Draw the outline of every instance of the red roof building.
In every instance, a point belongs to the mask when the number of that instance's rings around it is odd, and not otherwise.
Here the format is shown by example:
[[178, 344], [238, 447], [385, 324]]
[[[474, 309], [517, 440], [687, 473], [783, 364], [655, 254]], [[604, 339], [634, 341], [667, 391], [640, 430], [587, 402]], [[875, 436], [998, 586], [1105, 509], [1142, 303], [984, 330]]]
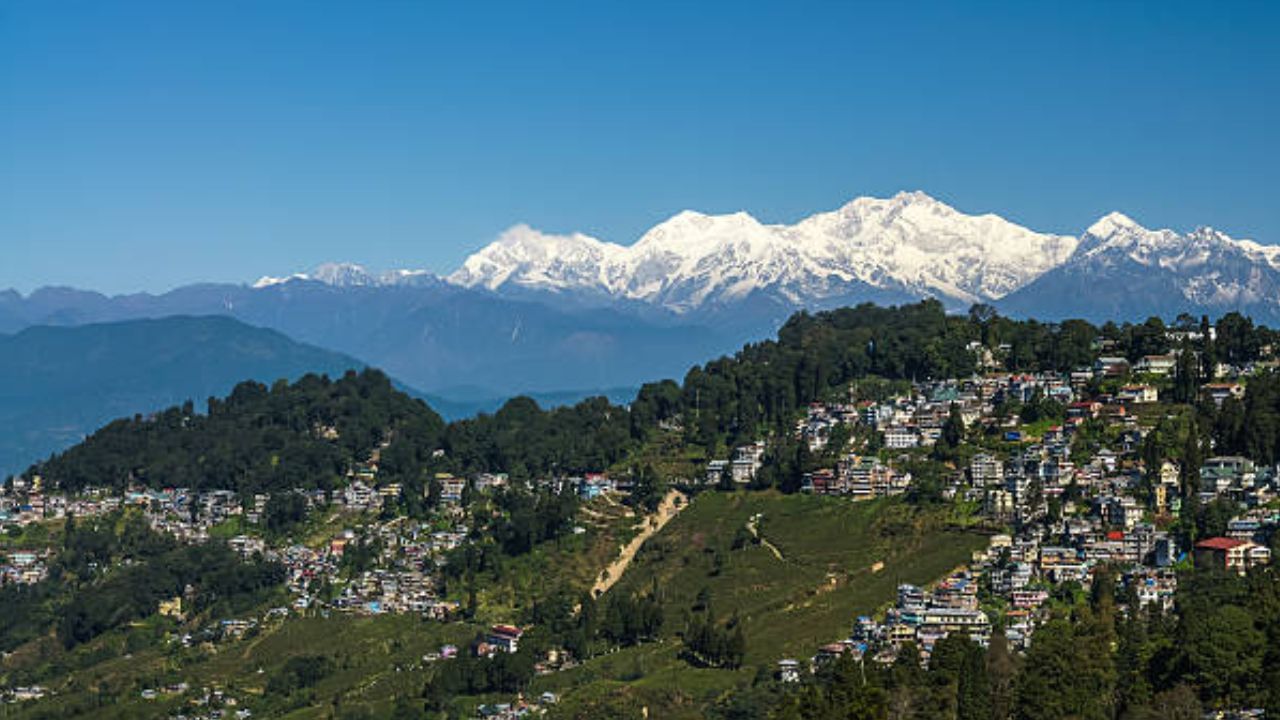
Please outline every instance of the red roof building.
[[1244, 575], [1253, 567], [1268, 564], [1272, 557], [1269, 549], [1256, 543], [1224, 537], [1215, 537], [1198, 542], [1195, 546], [1195, 562], [1198, 567], [1214, 567]]
[[1201, 541], [1196, 544], [1196, 550], [1200, 549], [1225, 552], [1245, 544], [1246, 541], [1238, 540], [1226, 537], [1216, 537]]

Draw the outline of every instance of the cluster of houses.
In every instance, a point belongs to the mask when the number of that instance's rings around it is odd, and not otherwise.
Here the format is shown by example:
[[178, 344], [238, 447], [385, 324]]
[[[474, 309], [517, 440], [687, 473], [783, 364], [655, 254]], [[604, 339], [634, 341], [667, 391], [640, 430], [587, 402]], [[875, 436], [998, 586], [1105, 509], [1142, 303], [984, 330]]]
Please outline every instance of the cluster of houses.
[[[1132, 591], [1140, 604], [1174, 612], [1177, 564], [1190, 562], [1241, 574], [1272, 561], [1270, 546], [1280, 527], [1280, 466], [1261, 466], [1246, 457], [1213, 455], [1194, 468], [1200, 504], [1226, 498], [1238, 509], [1224, 533], [1183, 548], [1166, 528], [1181, 513], [1187, 473], [1173, 461], [1148, 469], [1142, 459], [1143, 440], [1151, 425], [1138, 419], [1161, 400], [1160, 380], [1175, 370], [1177, 356], [1147, 356], [1132, 364], [1121, 358], [1102, 357], [1090, 368], [1071, 373], [1014, 374], [1001, 372], [967, 379], [913, 383], [908, 391], [888, 400], [814, 404], [796, 427], [796, 436], [816, 451], [824, 448], [837, 425], [861, 426], [854, 437], [878, 437], [879, 443], [858, 442], [832, 466], [806, 475], [804, 491], [868, 499], [905, 491], [913, 479], [894, 468], [900, 459], [938, 442], [948, 417], [957, 410], [967, 428], [980, 427], [981, 445], [949, 473], [945, 495], [978, 506], [989, 521], [1013, 528], [1010, 534], [999, 534], [963, 568], [929, 589], [901, 585], [895, 604], [878, 618], [858, 617], [847, 638], [818, 648], [811, 664], [844, 655], [891, 663], [905, 643], [913, 643], [926, 661], [936, 641], [956, 632], [985, 645], [997, 619], [1012, 647], [1025, 648], [1048, 613], [1055, 590], [1067, 582], [1088, 588], [1102, 567], [1114, 568], [1121, 586]], [[1249, 369], [1224, 367], [1217, 374], [1230, 380], [1203, 386], [1204, 397], [1216, 403], [1243, 397]], [[1028, 425], [1006, 409], [1046, 401], [1055, 400], [1065, 415]], [[805, 663], [788, 657], [778, 662], [778, 676], [785, 681], [799, 680]], [[1106, 378], [1111, 392], [1098, 392], [1097, 378]], [[1088, 431], [1091, 443], [1076, 441]]]
[[[439, 597], [438, 579], [433, 572], [436, 563], [441, 562], [443, 554], [456, 547], [466, 539], [466, 525], [454, 525], [446, 530], [397, 518], [392, 520], [368, 524], [363, 537], [348, 528], [317, 549], [297, 544], [266, 551], [265, 556], [281, 563], [286, 568], [286, 585], [295, 594], [294, 607], [299, 610], [324, 607], [355, 614], [414, 613], [437, 619], [445, 619], [457, 611], [457, 604]], [[344, 557], [353, 543], [363, 543], [378, 549], [371, 568], [362, 570], [343, 584], [341, 579]], [[320, 593], [339, 587], [335, 597], [322, 597]]]
[[[878, 447], [856, 447], [831, 467], [818, 470], [804, 477], [804, 491], [866, 499], [901, 493], [911, 486], [911, 476], [893, 463], [894, 455], [935, 444], [949, 415], [955, 410], [967, 427], [979, 426], [991, 441], [952, 474], [947, 492], [980, 503], [988, 517], [1022, 525], [1043, 516], [1055, 504], [1064, 516], [1076, 513], [1078, 502], [1095, 504], [1109, 522], [1128, 528], [1150, 514], [1176, 516], [1180, 510], [1182, 469], [1170, 461], [1151, 474], [1141, 465], [1140, 454], [1146, 429], [1138, 420], [1137, 407], [1158, 400], [1158, 389], [1147, 384], [1124, 385], [1118, 393], [1087, 395], [1086, 385], [1099, 373], [1109, 372], [1112, 364], [1102, 364], [1098, 370], [1064, 374], [1023, 374], [995, 373], [981, 377], [913, 384], [910, 391], [882, 402], [814, 403], [797, 426], [797, 437], [822, 449], [833, 428], [842, 423], [871, 430], [879, 440]], [[1226, 497], [1248, 508], [1261, 508], [1280, 496], [1280, 466], [1258, 467], [1249, 458], [1215, 455], [1198, 467], [1200, 502]], [[1028, 427], [1005, 409], [1045, 399], [1055, 399], [1066, 415], [1056, 424]], [[1111, 446], [1081, 451], [1076, 439], [1087, 427], [1103, 426]], [[1220, 389], [1225, 397], [1240, 396], [1238, 383], [1220, 383], [1204, 389], [1212, 399]], [[725, 468], [725, 460], [709, 467], [708, 477]], [[744, 461], [741, 475], [748, 478], [753, 466]], [[1149, 474], [1157, 480], [1146, 484]]]
[[[333, 493], [292, 491], [304, 498], [308, 511], [323, 509], [330, 518], [348, 517], [359, 530], [345, 529], [318, 542], [277, 545], [266, 541], [270, 534], [253, 530], [265, 521], [270, 495], [263, 493], [244, 498], [228, 491], [195, 492], [184, 489], [130, 489], [121, 493], [91, 489], [73, 498], [41, 492], [39, 478], [29, 484], [17, 479], [0, 495], [6, 526], [21, 525], [68, 516], [86, 517], [134, 507], [153, 528], [187, 543], [203, 543], [219, 537], [244, 559], [263, 558], [283, 565], [286, 585], [293, 598], [290, 606], [268, 608], [257, 616], [211, 619], [200, 627], [182, 627], [169, 635], [169, 642], [186, 648], [241, 641], [260, 632], [266, 625], [300, 613], [374, 615], [401, 612], [443, 621], [459, 615], [459, 604], [442, 598], [439, 570], [447, 561], [446, 554], [469, 540], [469, 527], [459, 505], [466, 491], [482, 492], [508, 484], [506, 474], [483, 474], [466, 479], [440, 474], [433, 484], [440, 495], [442, 509], [425, 522], [400, 516], [385, 518], [379, 512], [386, 502], [398, 500], [403, 489], [394, 483], [378, 484], [376, 460], [356, 467], [344, 488]], [[143, 700], [163, 700], [179, 694], [189, 696], [182, 716], [192, 718], [250, 718], [250, 710], [218, 690], [194, 692], [176, 685], [140, 689]], [[0, 551], [0, 583], [35, 583], [47, 576], [48, 548]], [[496, 625], [468, 650], [483, 657], [516, 652], [524, 630], [510, 625]], [[584, 496], [627, 489], [618, 480], [601, 474], [558, 480], [559, 489], [572, 489]], [[543, 711], [556, 700], [552, 695], [489, 708], [492, 717], [519, 717]], [[181, 621], [190, 619], [191, 598], [181, 595], [160, 602], [159, 614]], [[24, 686], [3, 691], [0, 698], [12, 703], [42, 697], [44, 689]], [[538, 663], [537, 672], [550, 672], [573, 664], [567, 653], [558, 653]], [[447, 645], [437, 659], [455, 658], [457, 649]], [[356, 551], [359, 559], [346, 557]]]
[[855, 500], [871, 499], [901, 494], [909, 488], [912, 478], [909, 472], [896, 469], [874, 455], [850, 453], [841, 458], [835, 469], [821, 469], [804, 475], [802, 491], [816, 494], [845, 496]]
[[[320, 606], [357, 614], [418, 613], [443, 619], [457, 609], [456, 604], [439, 599], [433, 571], [447, 552], [465, 541], [468, 529], [457, 513], [442, 513], [434, 524], [410, 522], [399, 517], [384, 521], [368, 521], [369, 514], [402, 492], [397, 484], [376, 485], [376, 463], [358, 466], [346, 487], [328, 496], [324, 491], [292, 491], [303, 498], [308, 509], [327, 507], [364, 517], [361, 537], [346, 529], [318, 548], [297, 544], [270, 548], [260, 535], [241, 533], [225, 539], [230, 547], [247, 560], [256, 556], [279, 562], [286, 568], [288, 586], [295, 596], [294, 606], [298, 611]], [[188, 543], [206, 543], [213, 537], [226, 537], [223, 527], [245, 530], [261, 523], [270, 495], [263, 492], [246, 499], [226, 490], [195, 492], [184, 488], [134, 489], [114, 493], [103, 489], [90, 489], [74, 497], [43, 493], [38, 476], [30, 483], [18, 477], [0, 493], [0, 523], [13, 527], [71, 515], [85, 517], [107, 513], [126, 507], [139, 509], [152, 528]], [[0, 551], [0, 583], [35, 583], [47, 577], [48, 548]], [[378, 548], [372, 566], [347, 581], [342, 578], [342, 560], [349, 543], [360, 541]], [[464, 482], [443, 475], [445, 506], [457, 504]], [[486, 488], [506, 484], [505, 475], [486, 475], [472, 481], [474, 486]], [[336, 596], [321, 598], [315, 594], [322, 589], [337, 588]]]
[[[971, 562], [928, 589], [906, 584], [899, 586], [895, 604], [880, 617], [858, 616], [847, 638], [820, 647], [810, 661], [810, 668], [845, 654], [890, 665], [906, 643], [913, 643], [926, 663], [937, 640], [957, 633], [985, 646], [990, 640], [994, 619], [999, 618], [1008, 644], [1017, 650], [1028, 647], [1037, 626], [1049, 618], [1050, 602], [1057, 587], [1074, 582], [1087, 589], [1095, 580], [1098, 567], [1116, 568], [1119, 587], [1132, 590], [1140, 606], [1173, 612], [1178, 580], [1173, 565], [1180, 555], [1169, 536], [1144, 523], [1124, 530], [1111, 527], [1096, 516], [1065, 521], [1050, 534], [1059, 540], [1053, 545], [1043, 542], [1038, 533], [999, 534], [992, 537], [987, 548], [975, 553]], [[1233, 537], [1210, 538], [1195, 544], [1195, 563], [1242, 574], [1271, 560], [1267, 547], [1259, 542], [1262, 537], [1280, 531], [1280, 512], [1262, 518], [1258, 515], [1232, 522]], [[798, 681], [804, 665], [790, 657], [778, 662], [778, 676], [784, 681]]]
[[69, 514], [80, 515], [93, 515], [117, 509], [124, 500], [121, 496], [101, 491], [88, 492], [84, 497], [71, 498], [58, 494], [49, 494], [44, 491], [40, 477], [29, 480], [21, 477], [14, 477], [0, 487], [0, 525], [21, 527], [50, 518], [60, 518]]
[[[963, 634], [984, 645], [990, 637], [991, 623], [986, 613], [979, 608], [977, 579], [966, 570], [953, 574], [929, 590], [907, 584], [899, 585], [895, 604], [880, 621], [867, 616], [857, 617], [849, 638], [820, 647], [811, 661], [815, 666], [848, 653], [857, 659], [867, 658], [888, 664], [896, 658], [898, 650], [906, 643], [915, 643], [926, 659], [937, 641], [951, 634]], [[799, 679], [793, 672], [800, 666], [797, 661], [788, 659], [779, 663], [779, 672], [784, 680]]]
[[522, 696], [512, 703], [488, 703], [480, 705], [476, 711], [476, 717], [485, 720], [515, 720], [528, 717], [544, 715], [553, 706], [559, 702], [559, 698], [555, 693], [545, 692], [536, 697], [526, 698]]
[[254, 715], [248, 707], [241, 707], [242, 700], [230, 691], [215, 687], [203, 687], [193, 691], [184, 682], [159, 688], [149, 688], [141, 691], [142, 698], [146, 700], [157, 700], [176, 695], [187, 695], [186, 706], [183, 710], [170, 714], [171, 720], [247, 720]]
[[11, 584], [24, 584], [29, 585], [37, 583], [45, 579], [48, 575], [48, 568], [46, 562], [48, 555], [47, 550], [15, 550], [6, 552], [0, 552], [0, 586]]

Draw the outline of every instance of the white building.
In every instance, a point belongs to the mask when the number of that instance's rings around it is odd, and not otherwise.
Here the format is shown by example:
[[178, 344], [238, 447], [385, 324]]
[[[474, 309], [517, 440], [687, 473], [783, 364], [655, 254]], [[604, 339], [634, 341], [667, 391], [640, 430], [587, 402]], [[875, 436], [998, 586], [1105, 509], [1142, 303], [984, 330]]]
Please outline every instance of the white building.
[[920, 436], [914, 428], [905, 426], [895, 426], [886, 429], [884, 433], [884, 442], [886, 447], [892, 449], [904, 449], [917, 447], [920, 443]]

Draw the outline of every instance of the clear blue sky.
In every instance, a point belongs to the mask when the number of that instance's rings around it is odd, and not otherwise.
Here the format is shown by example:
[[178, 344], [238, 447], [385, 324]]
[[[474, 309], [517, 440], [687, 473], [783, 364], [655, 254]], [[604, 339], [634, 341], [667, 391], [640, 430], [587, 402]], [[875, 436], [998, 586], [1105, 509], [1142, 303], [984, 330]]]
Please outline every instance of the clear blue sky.
[[196, 280], [244, 281], [336, 260], [447, 271], [512, 223], [525, 222], [549, 231], [580, 230], [628, 244], [651, 225], [686, 207], [711, 212], [746, 210], [767, 221], [790, 221], [861, 195], [920, 188], [967, 212], [992, 211], [1040, 230], [1077, 233], [1104, 212], [1119, 208], [1147, 225], [1185, 229], [1204, 224], [1269, 243], [1280, 238], [1280, 3], [1203, 2], [818, 3], [684, 2], [463, 3], [407, 2], [82, 2], [11, 0], [0, 3], [0, 288], [66, 284], [110, 291], [161, 290]]

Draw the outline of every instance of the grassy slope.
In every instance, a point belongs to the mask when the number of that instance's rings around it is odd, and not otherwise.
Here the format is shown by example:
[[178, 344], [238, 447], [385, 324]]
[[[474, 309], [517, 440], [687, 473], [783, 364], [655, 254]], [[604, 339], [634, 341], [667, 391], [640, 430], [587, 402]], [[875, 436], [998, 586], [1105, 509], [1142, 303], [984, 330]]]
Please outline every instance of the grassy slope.
[[[611, 592], [647, 592], [656, 587], [666, 613], [665, 642], [597, 658], [570, 672], [538, 679], [535, 690], [551, 689], [566, 695], [561, 712], [567, 717], [588, 717], [601, 700], [619, 692], [641, 699], [662, 717], [700, 717], [703, 705], [734, 686], [749, 682], [759, 666], [769, 668], [780, 657], [809, 657], [819, 645], [847, 636], [856, 615], [868, 613], [891, 600], [898, 582], [929, 583], [969, 559], [971, 552], [986, 543], [981, 535], [946, 530], [939, 516], [918, 512], [896, 500], [859, 503], [810, 496], [784, 496], [773, 493], [704, 494], [643, 549], [627, 574]], [[715, 613], [722, 618], [738, 613], [747, 632], [747, 667], [737, 671], [693, 669], [678, 659], [678, 633], [685, 625], [689, 609], [702, 588], [709, 588]], [[734, 536], [756, 512], [763, 514], [759, 532], [782, 553], [782, 560], [762, 544], [731, 551]], [[886, 566], [876, 573], [870, 568], [880, 561]], [[713, 570], [719, 554], [720, 572]]]
[[[930, 516], [915, 513], [899, 502], [854, 503], [809, 496], [784, 496], [771, 493], [704, 494], [660, 536], [643, 549], [628, 576], [619, 583], [618, 591], [644, 591], [657, 584], [667, 612], [667, 628], [678, 629], [701, 587], [708, 587], [717, 616], [740, 615], [748, 632], [748, 663], [771, 662], [783, 656], [811, 653], [817, 645], [846, 636], [856, 613], [868, 612], [890, 599], [898, 582], [927, 583], [965, 561], [983, 541], [979, 536], [944, 532]], [[755, 513], [761, 513], [760, 534], [781, 552], [782, 561], [763, 545], [751, 545], [736, 551], [730, 549], [735, 532]], [[721, 562], [720, 574], [713, 574], [716, 554]], [[884, 561], [885, 569], [872, 573], [873, 564]]]
[[[653, 433], [641, 446], [637, 448], [624, 460], [608, 470], [615, 474], [624, 474], [649, 465], [662, 477], [672, 482], [700, 481], [705, 476], [707, 463], [710, 458], [706, 450], [700, 446], [686, 444], [681, 432], [670, 430], [660, 430]], [[721, 456], [726, 452], [722, 449]]]

